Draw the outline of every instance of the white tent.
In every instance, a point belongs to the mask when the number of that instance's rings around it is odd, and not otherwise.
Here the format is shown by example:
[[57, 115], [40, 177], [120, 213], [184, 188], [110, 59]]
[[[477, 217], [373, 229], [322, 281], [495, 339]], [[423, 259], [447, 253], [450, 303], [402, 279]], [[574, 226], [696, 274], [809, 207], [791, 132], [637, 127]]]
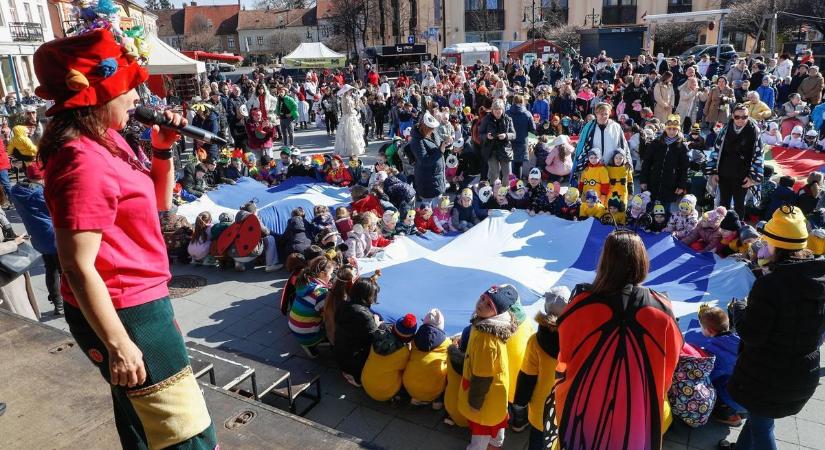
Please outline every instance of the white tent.
[[202, 73], [206, 71], [205, 63], [188, 57], [182, 54], [155, 36], [150, 36], [149, 40], [150, 46], [150, 51], [147, 68], [150, 75], [169, 75], [192, 74]]
[[292, 52], [283, 58], [285, 68], [323, 68], [342, 67], [345, 63], [346, 58], [344, 54], [338, 53], [330, 49], [322, 43], [302, 43]]

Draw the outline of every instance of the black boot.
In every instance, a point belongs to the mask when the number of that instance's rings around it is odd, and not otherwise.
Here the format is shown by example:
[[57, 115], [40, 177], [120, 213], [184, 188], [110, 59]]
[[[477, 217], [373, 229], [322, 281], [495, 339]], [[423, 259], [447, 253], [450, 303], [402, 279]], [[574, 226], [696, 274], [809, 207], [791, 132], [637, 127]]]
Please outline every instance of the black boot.
[[64, 314], [64, 301], [62, 297], [57, 297], [57, 298], [52, 301], [52, 302], [54, 306], [54, 314], [57, 316], [63, 316]]
[[3, 235], [5, 241], [10, 241], [16, 239], [18, 236], [14, 231], [12, 227], [11, 226], [7, 226], [2, 228]]

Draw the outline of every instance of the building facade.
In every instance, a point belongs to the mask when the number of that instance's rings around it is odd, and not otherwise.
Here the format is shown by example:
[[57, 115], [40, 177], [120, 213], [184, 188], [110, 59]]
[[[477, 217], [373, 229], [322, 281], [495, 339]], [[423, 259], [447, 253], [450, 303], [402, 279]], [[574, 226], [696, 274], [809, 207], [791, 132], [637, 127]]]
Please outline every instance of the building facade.
[[317, 33], [317, 19], [315, 7], [307, 9], [281, 10], [243, 10], [239, 11], [238, 28], [239, 48], [238, 53], [244, 56], [269, 56], [278, 55], [282, 56], [292, 51], [302, 42], [313, 42]]
[[0, 93], [4, 96], [10, 93], [20, 94], [24, 89], [34, 89], [38, 84], [34, 73], [33, 60], [33, 54], [42, 43], [52, 40], [54, 36], [48, 6], [46, 0], [2, 0], [0, 6]]
[[179, 47], [183, 50], [199, 50], [219, 52], [239, 53], [240, 48], [237, 30], [240, 7], [238, 4], [226, 5], [217, 5], [199, 6], [194, 0], [184, 7], [183, 38]]

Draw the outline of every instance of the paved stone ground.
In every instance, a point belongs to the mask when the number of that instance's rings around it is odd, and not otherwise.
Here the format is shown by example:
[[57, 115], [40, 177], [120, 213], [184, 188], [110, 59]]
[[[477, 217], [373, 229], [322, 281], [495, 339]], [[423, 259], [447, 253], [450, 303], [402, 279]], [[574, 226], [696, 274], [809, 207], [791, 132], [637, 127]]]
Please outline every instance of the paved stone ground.
[[[421, 407], [376, 402], [343, 380], [329, 352], [325, 352], [316, 360], [309, 360], [290, 336], [286, 320], [278, 311], [279, 291], [288, 277], [284, 271], [266, 274], [260, 269], [243, 273], [186, 265], [173, 265], [173, 275], [197, 274], [208, 279], [208, 286], [186, 297], [173, 300], [176, 316], [186, 339], [213, 347], [222, 346], [242, 353], [248, 357], [299, 373], [305, 371], [321, 374], [323, 397], [322, 402], [307, 414], [307, 418], [366, 440], [387, 449], [462, 449], [469, 438], [465, 430], [447, 426], [442, 423], [443, 412]], [[813, 398], [798, 415], [777, 421], [776, 434], [779, 449], [825, 449], [825, 387], [820, 386]], [[713, 423], [693, 431], [677, 420], [665, 436], [665, 450], [713, 450], [720, 439], [734, 440], [740, 431]], [[67, 331], [66, 321], [53, 315], [47, 296], [42, 267], [32, 272], [34, 285], [45, 323]], [[332, 150], [324, 131], [297, 131], [297, 144], [304, 150]], [[504, 449], [526, 449], [528, 433], [508, 433]], [[23, 229], [16, 212], [8, 211], [9, 218], [20, 233]], [[272, 404], [286, 409], [284, 403], [274, 400]], [[369, 152], [374, 155], [378, 144], [372, 144]], [[825, 369], [820, 373], [825, 379]]]

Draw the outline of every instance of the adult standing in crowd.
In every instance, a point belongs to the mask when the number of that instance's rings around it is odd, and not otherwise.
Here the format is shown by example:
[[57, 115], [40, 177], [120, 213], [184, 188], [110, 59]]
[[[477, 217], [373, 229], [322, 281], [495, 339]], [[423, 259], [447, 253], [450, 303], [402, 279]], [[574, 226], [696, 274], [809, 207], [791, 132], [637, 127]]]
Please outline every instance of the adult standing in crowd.
[[678, 115], [673, 115], [666, 123], [664, 134], [649, 143], [645, 152], [640, 175], [640, 189], [649, 191], [651, 195], [651, 202], [660, 201], [664, 206], [676, 201], [681, 195], [685, 194], [689, 186], [688, 173], [689, 158], [688, 149], [680, 129], [681, 125]]
[[734, 109], [732, 118], [722, 130], [716, 140], [714, 149], [709, 157], [705, 173], [710, 176], [711, 184], [718, 186], [719, 192], [719, 205], [730, 208], [732, 201], [735, 210], [740, 217], [745, 217], [745, 211], [744, 198], [749, 188], [762, 182], [763, 164], [762, 147], [758, 124], [750, 118], [747, 107], [743, 105], [737, 105]]
[[629, 147], [622, 128], [617, 122], [610, 118], [612, 107], [610, 103], [598, 103], [595, 109], [596, 120], [586, 124], [581, 132], [579, 142], [576, 149], [576, 156], [574, 160], [574, 170], [571, 179], [571, 185], [575, 185], [587, 162], [587, 153], [594, 148], [601, 149], [603, 162], [608, 163], [613, 161], [613, 154], [617, 151], [627, 152]]
[[282, 85], [278, 90], [277, 101], [277, 108], [280, 124], [279, 129], [285, 146], [292, 147], [294, 144], [294, 121], [298, 119], [298, 110], [296, 100], [287, 94], [285, 89]]
[[[524, 162], [528, 160], [528, 149], [527, 138], [530, 133], [535, 134], [536, 130], [535, 123], [532, 116], [527, 110], [524, 105], [525, 101], [523, 96], [518, 94], [513, 97], [513, 103], [507, 113], [513, 123], [515, 133], [515, 137], [512, 142], [513, 152], [513, 157], [512, 172], [518, 178], [522, 178], [522, 167]], [[535, 100], [538, 101], [544, 102], [544, 100]]]
[[[146, 70], [127, 58], [109, 30], [99, 29], [73, 37], [54, 40], [40, 46], [34, 56], [34, 68], [40, 84], [36, 95], [55, 102], [46, 114], [53, 117], [43, 136], [39, 156], [45, 165], [45, 198], [54, 223], [58, 253], [63, 271], [61, 287], [69, 329], [81, 348], [111, 386], [116, 425], [123, 448], [168, 448], [213, 449], [217, 446], [216, 435], [203, 396], [193, 374], [181, 333], [177, 328], [167, 286], [170, 276], [166, 249], [157, 213], [171, 209], [174, 178], [171, 147], [180, 137], [176, 132], [154, 126], [151, 135], [153, 154], [151, 171], [146, 169], [117, 131], [124, 128], [129, 118], [128, 112], [140, 100], [134, 88], [149, 78]], [[165, 118], [175, 125], [187, 124], [182, 117], [167, 110]], [[99, 61], [115, 60], [115, 71], [100, 71]]]
[[658, 82], [653, 86], [654, 110], [654, 116], [662, 122], [666, 121], [669, 115], [673, 113], [673, 109], [676, 101], [675, 94], [672, 82], [673, 78], [673, 74], [669, 71], [665, 71], [661, 76]]
[[516, 138], [516, 134], [512, 119], [504, 113], [504, 100], [497, 99], [493, 102], [491, 112], [485, 116], [480, 126], [479, 132], [483, 143], [483, 154], [487, 157], [488, 171], [488, 178], [491, 182], [499, 178], [505, 185], [511, 174], [511, 162], [515, 156], [511, 142]]
[[812, 107], [820, 103], [822, 96], [823, 88], [825, 88], [825, 80], [820, 72], [818, 66], [811, 66], [808, 70], [808, 76], [800, 84], [798, 90], [804, 100]]
[[[735, 450], [776, 449], [774, 419], [795, 415], [800, 412], [814, 393], [820, 381], [820, 348], [825, 327], [825, 261], [815, 257], [806, 247], [808, 233], [805, 217], [798, 208], [786, 205], [774, 211], [763, 232], [769, 255], [769, 272], [755, 281], [747, 297], [747, 302], [735, 301], [729, 306], [734, 327], [741, 339], [738, 356], [733, 373], [727, 385], [732, 398], [748, 410], [748, 417], [735, 445]], [[724, 440], [720, 448], [733, 448]]]
[[64, 315], [64, 302], [60, 290], [60, 267], [55, 240], [54, 226], [45, 201], [43, 180], [44, 174], [42, 167], [38, 161], [27, 166], [25, 181], [20, 181], [11, 188], [10, 199], [13, 203], [27, 231], [31, 235], [32, 245], [42, 256], [45, 267], [45, 275], [49, 301], [53, 304], [55, 315]]
[[705, 103], [703, 114], [704, 120], [711, 129], [718, 122], [724, 123], [728, 121], [730, 108], [735, 103], [735, 95], [733, 89], [728, 86], [728, 81], [726, 77], [720, 76], [717, 80], [716, 85], [709, 92], [707, 101]]
[[414, 172], [414, 183], [415, 191], [423, 203], [431, 203], [446, 192], [445, 160], [443, 155], [445, 151], [452, 144], [452, 138], [444, 140], [438, 145], [433, 131], [440, 126], [440, 122], [429, 113], [425, 113], [417, 126], [412, 127], [410, 140], [408, 147], [415, 159]]
[[559, 348], [556, 386], [545, 407], [550, 435], [565, 449], [645, 449], [662, 448], [664, 405], [683, 343], [683, 339], [667, 296], [643, 287], [649, 268], [649, 258], [643, 242], [636, 233], [626, 230], [617, 230], [607, 235], [592, 284], [581, 284], [576, 287], [569, 304], [557, 321], [559, 334]]

